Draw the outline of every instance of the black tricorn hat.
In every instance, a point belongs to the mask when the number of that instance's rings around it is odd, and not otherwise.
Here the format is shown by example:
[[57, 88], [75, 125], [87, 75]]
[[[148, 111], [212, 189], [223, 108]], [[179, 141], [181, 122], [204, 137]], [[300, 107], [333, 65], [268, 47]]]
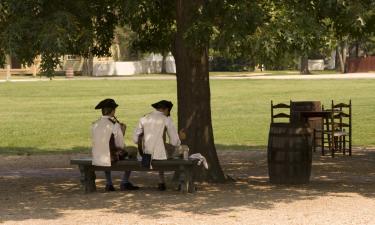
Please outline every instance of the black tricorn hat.
[[169, 109], [169, 111], [171, 110], [173, 106], [172, 102], [166, 100], [162, 100], [160, 101], [155, 103], [150, 106], [154, 107], [156, 109], [165, 108]]
[[115, 109], [118, 105], [113, 99], [108, 99], [110, 98], [106, 99], [105, 99], [98, 103], [96, 107], [94, 108], [97, 109], [107, 108], [111, 108]]

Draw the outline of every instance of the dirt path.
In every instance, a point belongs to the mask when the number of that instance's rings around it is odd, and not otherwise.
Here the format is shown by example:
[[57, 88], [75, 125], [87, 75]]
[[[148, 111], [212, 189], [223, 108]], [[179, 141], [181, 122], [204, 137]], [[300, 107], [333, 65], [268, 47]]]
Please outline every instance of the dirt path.
[[[134, 171], [132, 178], [133, 182], [141, 186], [142, 190], [134, 192], [125, 192], [103, 193], [104, 186], [102, 173], [98, 173], [98, 193], [84, 195], [79, 188], [79, 176], [78, 169], [69, 165], [69, 159], [78, 155], [20, 156], [0, 156], [0, 223], [11, 224], [151, 224], [293, 224], [375, 224], [375, 149], [356, 149], [352, 157], [338, 155], [335, 159], [328, 157], [321, 157], [317, 152], [314, 156], [311, 184], [299, 186], [275, 186], [268, 183], [266, 156], [266, 151], [221, 151], [219, 155], [225, 173], [235, 178], [235, 182], [224, 184], [198, 184], [198, 193], [183, 195], [174, 190], [174, 184], [167, 182], [168, 190], [161, 193], [156, 190], [157, 174]], [[121, 173], [114, 173], [116, 187]], [[167, 178], [171, 179], [172, 174], [169, 173]]]

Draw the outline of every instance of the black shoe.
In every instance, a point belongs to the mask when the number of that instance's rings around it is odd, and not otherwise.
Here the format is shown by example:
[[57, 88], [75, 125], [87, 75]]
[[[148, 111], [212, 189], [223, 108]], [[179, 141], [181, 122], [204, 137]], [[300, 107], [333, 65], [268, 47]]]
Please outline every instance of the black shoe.
[[158, 186], [158, 190], [161, 191], [165, 191], [166, 190], [166, 186], [165, 183], [159, 183]]
[[130, 183], [124, 183], [120, 185], [120, 189], [121, 191], [130, 190], [138, 190], [139, 188], [138, 186], [134, 186], [133, 184], [129, 182]]
[[105, 192], [111, 192], [115, 191], [115, 187], [114, 189], [113, 185], [106, 185], [105, 190]]

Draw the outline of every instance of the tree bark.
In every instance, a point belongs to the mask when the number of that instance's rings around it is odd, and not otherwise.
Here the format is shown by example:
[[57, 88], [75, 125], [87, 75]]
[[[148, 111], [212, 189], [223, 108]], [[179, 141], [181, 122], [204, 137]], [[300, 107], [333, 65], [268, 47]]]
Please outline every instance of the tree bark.
[[300, 70], [300, 74], [305, 74], [303, 75], [311, 74], [308, 67], [308, 57], [307, 55], [303, 55], [302, 57], [301, 55], [301, 60], [300, 65], [301, 63]]
[[82, 75], [91, 76], [93, 76], [93, 58], [91, 55], [87, 58], [84, 58], [84, 61], [82, 67]]
[[163, 52], [162, 53], [162, 57], [161, 68], [161, 72], [162, 74], [166, 74], [167, 73], [166, 68], [166, 61], [167, 53]]
[[347, 43], [348, 42], [344, 41], [340, 44], [342, 45], [338, 48], [338, 54], [340, 65], [340, 71], [341, 73], [345, 73], [346, 71], [346, 63], [347, 47], [348, 49], [347, 44]]
[[193, 14], [203, 4], [204, 0], [176, 0], [177, 24], [177, 31], [173, 53], [176, 61], [177, 88], [178, 106], [178, 119], [179, 129], [183, 128], [186, 129], [187, 137], [186, 143], [190, 149], [190, 153], [200, 153], [208, 160], [209, 168], [206, 172], [194, 175], [199, 175], [199, 181], [203, 179], [207, 181], [218, 182], [225, 182], [225, 177], [219, 162], [214, 142], [211, 115], [210, 96], [208, 50], [208, 42], [204, 47], [188, 46], [184, 38], [184, 34], [191, 25], [194, 19]]

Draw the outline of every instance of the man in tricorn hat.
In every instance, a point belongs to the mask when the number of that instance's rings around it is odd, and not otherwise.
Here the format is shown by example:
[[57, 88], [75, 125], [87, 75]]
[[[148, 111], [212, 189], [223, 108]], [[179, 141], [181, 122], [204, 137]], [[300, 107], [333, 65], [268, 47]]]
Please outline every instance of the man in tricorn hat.
[[[93, 158], [92, 163], [93, 165], [107, 167], [111, 166], [111, 155], [110, 150], [111, 146], [110, 141], [114, 145], [116, 149], [124, 149], [124, 136], [126, 128], [125, 124], [120, 123], [115, 116], [116, 109], [118, 105], [113, 99], [105, 99], [98, 103], [95, 109], [101, 109], [102, 113], [102, 117], [96, 121], [92, 125], [92, 154]], [[121, 183], [120, 188], [122, 191], [127, 190], [134, 190], [139, 189], [139, 187], [132, 185], [129, 181], [131, 171], [125, 171]], [[109, 171], [105, 171], [106, 180], [106, 184], [105, 191], [115, 191], [112, 181], [111, 172]]]
[[[156, 110], [141, 118], [134, 132], [133, 139], [134, 143], [138, 143], [139, 137], [143, 135], [143, 151], [147, 154], [151, 154], [152, 160], [167, 160], [167, 155], [166, 150], [163, 139], [164, 129], [168, 135], [169, 139], [169, 144], [176, 147], [180, 146], [181, 143], [180, 136], [183, 140], [185, 137], [185, 133], [181, 130], [179, 135], [176, 128], [170, 116], [170, 112], [173, 106], [172, 102], [164, 100], [162, 100], [151, 105]], [[158, 185], [158, 189], [162, 191], [166, 190], [164, 172], [159, 170], [159, 176], [160, 182]]]

